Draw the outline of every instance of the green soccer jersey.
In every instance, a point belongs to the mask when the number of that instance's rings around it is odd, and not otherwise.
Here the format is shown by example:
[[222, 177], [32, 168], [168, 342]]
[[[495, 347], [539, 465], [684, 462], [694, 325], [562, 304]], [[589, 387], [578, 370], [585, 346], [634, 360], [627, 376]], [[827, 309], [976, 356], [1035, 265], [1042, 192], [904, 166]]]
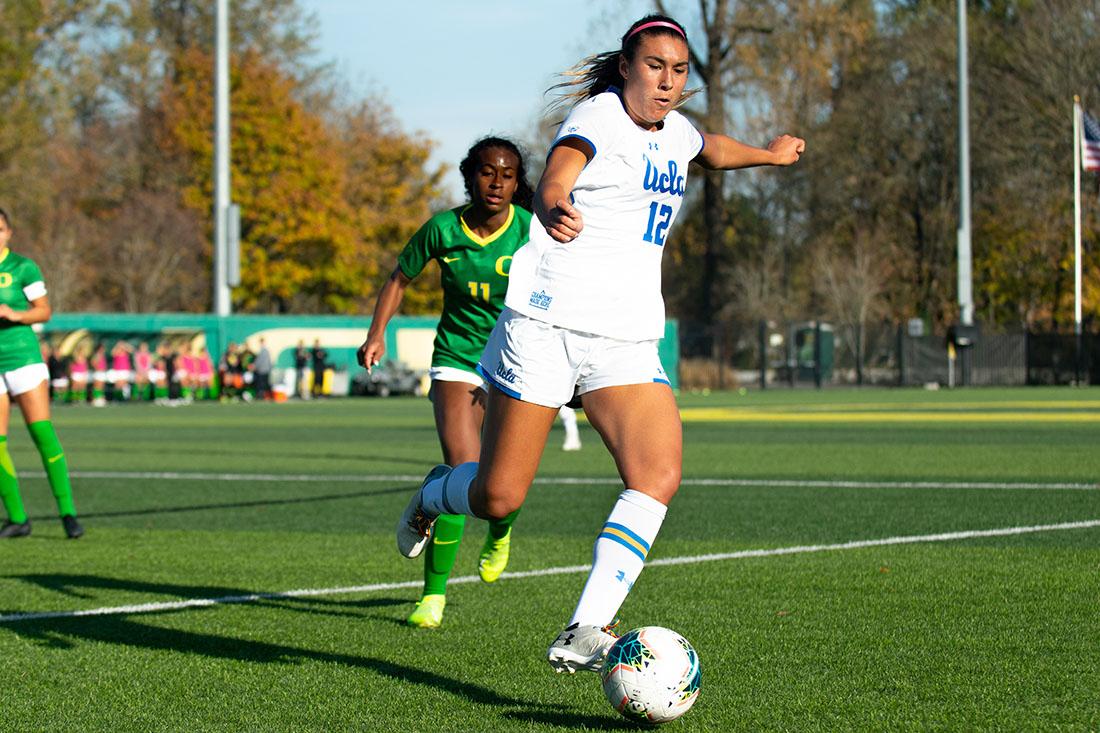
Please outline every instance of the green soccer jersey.
[[[9, 305], [14, 311], [27, 311], [30, 307], [30, 302], [45, 295], [46, 290], [41, 272], [32, 259], [16, 254], [6, 248], [0, 251], [0, 304]], [[42, 361], [38, 338], [30, 326], [16, 323], [0, 318], [0, 372], [7, 372]]]
[[398, 258], [398, 265], [407, 278], [415, 278], [432, 258], [437, 260], [441, 269], [444, 305], [434, 344], [432, 367], [447, 366], [473, 372], [504, 303], [512, 255], [528, 240], [531, 214], [523, 208], [511, 206], [507, 221], [500, 229], [483, 239], [468, 228], [462, 216], [468, 205], [437, 214], [424, 224], [411, 239]]

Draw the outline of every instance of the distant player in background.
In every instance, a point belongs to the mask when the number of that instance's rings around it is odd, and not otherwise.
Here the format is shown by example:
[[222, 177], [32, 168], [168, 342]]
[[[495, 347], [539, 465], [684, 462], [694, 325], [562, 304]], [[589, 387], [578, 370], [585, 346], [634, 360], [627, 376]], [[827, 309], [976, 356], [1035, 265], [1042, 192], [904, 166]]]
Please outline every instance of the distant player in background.
[[263, 400], [271, 399], [271, 386], [270, 379], [272, 368], [272, 358], [264, 337], [260, 337], [258, 341], [258, 347], [255, 353], [255, 359], [253, 363], [253, 369], [255, 376], [255, 381], [254, 385], [257, 398]]
[[221, 386], [221, 399], [236, 399], [241, 397], [244, 384], [243, 369], [236, 342], [229, 342], [220, 362], [219, 367]]
[[304, 342], [300, 339], [294, 353], [295, 375], [295, 396], [301, 399], [307, 399], [309, 396], [309, 392], [306, 387], [307, 380], [306, 375], [307, 366], [309, 362], [309, 352], [305, 346]]
[[156, 348], [152, 367], [150, 371], [150, 380], [154, 386], [154, 399], [157, 404], [164, 404], [171, 396], [171, 383], [173, 363], [171, 350], [165, 342], [159, 342]]
[[88, 388], [90, 369], [86, 348], [78, 345], [74, 350], [69, 366], [70, 388], [69, 401], [81, 404], [86, 403], [88, 398]]
[[30, 325], [45, 322], [50, 318], [51, 311], [41, 271], [32, 260], [11, 251], [8, 247], [13, 232], [7, 212], [0, 210], [0, 497], [8, 517], [0, 529], [0, 538], [24, 537], [31, 534], [31, 522], [24, 509], [14, 466], [7, 448], [7, 440], [11, 402], [18, 404], [29, 432], [41, 457], [67, 537], [76, 539], [85, 532], [76, 518], [66, 459], [50, 418], [48, 370], [42, 359], [37, 337]]
[[198, 372], [197, 381], [198, 398], [206, 400], [213, 399], [213, 385], [214, 367], [212, 358], [207, 348], [204, 346], [198, 350], [195, 360]]
[[149, 392], [151, 380], [151, 372], [153, 368], [153, 356], [149, 349], [148, 343], [143, 341], [139, 345], [134, 355], [134, 395], [136, 400], [149, 400], [153, 397]]
[[[533, 202], [538, 224], [531, 227], [530, 242], [515, 254], [505, 307], [490, 337], [478, 366], [491, 384], [480, 462], [433, 469], [406, 509], [397, 528], [397, 546], [404, 556], [415, 557], [430, 539], [433, 519], [447, 512], [493, 519], [509, 515], [522, 505], [536, 473], [543, 447], [557, 409], [579, 391], [588, 418], [612, 454], [624, 486], [594, 544], [592, 568], [569, 623], [548, 648], [547, 659], [555, 671], [598, 670], [615, 638], [608, 629], [641, 571], [681, 480], [682, 430], [676, 402], [657, 353], [666, 322], [661, 287], [661, 257], [668, 232], [684, 199], [689, 164], [694, 161], [707, 168], [726, 169], [795, 163], [805, 142], [784, 134], [761, 150], [722, 135], [701, 133], [674, 108], [681, 104], [690, 68], [685, 29], [671, 18], [652, 14], [631, 25], [618, 49], [589, 58], [571, 72], [566, 99], [575, 103], [557, 133]], [[573, 519], [574, 506], [561, 506], [561, 522]]]
[[131, 382], [133, 378], [133, 372], [131, 356], [133, 348], [129, 343], [120, 339], [111, 349], [111, 368], [109, 372], [109, 378], [114, 390], [113, 400], [129, 400], [131, 392]]
[[179, 385], [180, 399], [184, 402], [190, 402], [194, 396], [197, 371], [194, 358], [191, 352], [191, 345], [185, 341], [179, 348], [175, 362], [175, 378]]
[[49, 394], [51, 402], [64, 400], [68, 398], [69, 381], [65, 364], [56, 351], [48, 341], [43, 340], [41, 353], [49, 374]]
[[109, 376], [108, 357], [105, 344], [101, 342], [95, 348], [91, 359], [93, 407], [102, 407], [106, 406], [106, 386]]
[[[406, 288], [432, 259], [440, 266], [444, 305], [433, 348], [430, 397], [445, 464], [452, 466], [478, 458], [486, 392], [484, 383], [475, 366], [503, 304], [512, 254], [527, 241], [530, 223], [531, 190], [521, 152], [512, 141], [490, 136], [475, 143], [459, 166], [470, 202], [434, 216], [416, 232], [399, 256], [397, 266], [381, 290], [365, 343], [358, 349], [358, 362], [369, 370], [380, 362], [385, 352], [385, 328], [401, 304]], [[424, 593], [407, 622], [416, 627], [439, 627], [444, 613], [446, 584], [454, 564], [465, 523], [465, 516], [445, 514], [438, 522], [435, 536], [426, 553]], [[484, 582], [494, 582], [507, 567], [514, 514], [492, 522], [480, 555], [479, 572]]]
[[327, 364], [328, 354], [321, 344], [320, 339], [315, 339], [314, 344], [310, 352], [312, 365], [312, 378], [311, 392], [314, 397], [319, 397], [324, 395], [324, 376]]

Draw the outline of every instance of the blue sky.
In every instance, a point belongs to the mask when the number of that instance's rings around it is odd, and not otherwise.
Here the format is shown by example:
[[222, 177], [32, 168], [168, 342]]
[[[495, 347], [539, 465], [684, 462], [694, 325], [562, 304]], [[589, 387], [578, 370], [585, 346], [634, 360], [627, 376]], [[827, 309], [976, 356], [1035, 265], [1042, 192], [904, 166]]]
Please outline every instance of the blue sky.
[[357, 94], [375, 93], [387, 101], [405, 132], [418, 131], [437, 142], [433, 162], [450, 164], [446, 187], [456, 200], [462, 196], [462, 186], [455, 168], [472, 142], [491, 131], [522, 139], [534, 139], [532, 126], [546, 101], [542, 92], [554, 82], [554, 76], [590, 53], [611, 49], [632, 21], [653, 10], [648, 0], [558, 0], [554, 2], [511, 0], [411, 0], [384, 3], [367, 0], [299, 0], [302, 7], [318, 19], [320, 60], [334, 62], [337, 72]]

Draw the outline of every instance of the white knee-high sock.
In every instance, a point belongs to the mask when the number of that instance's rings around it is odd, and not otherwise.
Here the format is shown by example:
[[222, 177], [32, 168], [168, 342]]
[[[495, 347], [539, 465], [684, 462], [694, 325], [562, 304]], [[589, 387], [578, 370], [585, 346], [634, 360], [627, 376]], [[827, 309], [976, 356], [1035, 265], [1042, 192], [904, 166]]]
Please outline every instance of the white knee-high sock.
[[646, 556], [662, 525], [667, 509], [664, 504], [638, 491], [627, 489], [621, 493], [595, 543], [593, 554], [593, 565], [570, 623], [601, 626], [611, 623], [644, 566]]
[[423, 487], [421, 495], [421, 505], [428, 514], [435, 516], [442, 514], [460, 514], [475, 517], [470, 508], [469, 499], [469, 489], [478, 471], [478, 462], [469, 462], [458, 465], [442, 476], [430, 482]]
[[558, 415], [562, 422], [567, 438], [570, 438], [579, 436], [576, 413], [574, 409], [567, 406], [562, 406], [559, 410]]

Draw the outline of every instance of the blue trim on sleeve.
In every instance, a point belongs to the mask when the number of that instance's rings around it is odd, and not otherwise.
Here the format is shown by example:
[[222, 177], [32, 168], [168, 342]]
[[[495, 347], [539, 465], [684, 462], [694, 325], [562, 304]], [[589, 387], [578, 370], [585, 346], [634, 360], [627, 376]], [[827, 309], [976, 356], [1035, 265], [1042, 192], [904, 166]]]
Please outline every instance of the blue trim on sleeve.
[[658, 378], [653, 378], [652, 382], [657, 383], [659, 383], [671, 386], [670, 381], [664, 379]]
[[571, 138], [576, 138], [588, 144], [592, 149], [592, 159], [596, 156], [598, 150], [595, 144], [588, 138], [582, 135], [572, 133], [561, 137], [553, 143], [547, 156], [548, 161], [551, 152], [562, 142]]
[[706, 144], [705, 139], [702, 132], [696, 129], [697, 134], [700, 136], [701, 144], [699, 149], [695, 156], [696, 157], [701, 154], [704, 149]]

